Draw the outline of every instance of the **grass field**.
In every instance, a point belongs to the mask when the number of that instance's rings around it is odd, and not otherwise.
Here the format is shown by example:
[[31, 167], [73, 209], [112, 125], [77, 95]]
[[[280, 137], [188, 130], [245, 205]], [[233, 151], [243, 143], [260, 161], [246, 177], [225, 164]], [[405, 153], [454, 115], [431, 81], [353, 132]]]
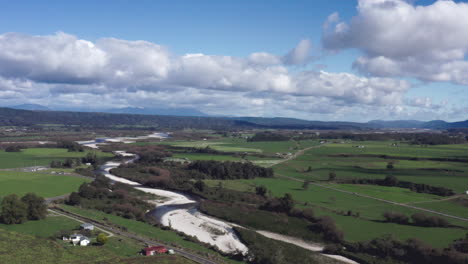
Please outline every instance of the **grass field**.
[[[167, 243], [181, 246], [181, 247], [190, 249], [194, 250], [198, 252], [203, 252], [218, 255], [215, 251], [208, 249], [197, 243], [186, 240], [173, 231], [167, 230], [163, 230], [157, 227], [142, 222], [136, 221], [113, 215], [94, 210], [90, 210], [66, 205], [60, 205], [66, 210], [75, 213], [97, 220], [102, 221], [103, 218], [107, 218], [109, 222], [124, 227], [126, 227], [129, 232], [131, 232]], [[223, 257], [225, 261], [230, 263], [237, 264], [244, 262], [239, 262]]]
[[[297, 207], [309, 207], [313, 208], [317, 215], [329, 215], [333, 217], [340, 228], [344, 231], [346, 240], [353, 241], [359, 241], [368, 240], [386, 234], [392, 234], [398, 238], [405, 239], [413, 237], [421, 239], [427, 243], [437, 247], [445, 247], [454, 240], [460, 238], [464, 230], [459, 228], [428, 228], [405, 225], [400, 225], [383, 222], [384, 219], [382, 214], [387, 211], [395, 211], [407, 214], [409, 216], [418, 211], [411, 209], [345, 193], [335, 191], [312, 185], [306, 191], [302, 187], [302, 183], [284, 179], [264, 179], [259, 178], [252, 180], [242, 180], [222, 181], [223, 187], [241, 191], [254, 191], [254, 186], [264, 185], [270, 190], [272, 195], [279, 197], [287, 193], [291, 193], [293, 197], [297, 202]], [[430, 200], [434, 198], [432, 195], [422, 194], [407, 194], [404, 189], [400, 188], [385, 190], [379, 189], [368, 189], [369, 195], [376, 192], [383, 191], [383, 195], [387, 197], [403, 201], [409, 201], [414, 197], [421, 200]], [[360, 218], [339, 215], [341, 212], [345, 213], [350, 209], [353, 213], [360, 212]], [[447, 218], [450, 223], [467, 228], [468, 224], [466, 222], [454, 220]], [[210, 186], [216, 186], [219, 181], [211, 180], [205, 182]]]
[[[111, 238], [106, 246], [97, 246], [75, 247], [61, 241], [55, 241], [15, 232], [0, 229], [0, 247], [1, 251], [0, 258], [0, 263], [17, 264], [29, 263], [46, 264], [81, 263], [100, 263], [104, 264], [119, 263], [127, 263], [142, 264], [146, 263], [183, 264], [192, 264], [193, 262], [189, 261], [182, 257], [165, 255], [148, 258], [144, 257], [137, 257], [136, 252], [132, 252], [132, 257], [126, 256], [127, 252], [122, 250], [123, 247], [127, 249], [132, 245], [125, 240], [120, 241]], [[134, 245], [132, 250], [138, 250], [139, 246]]]
[[133, 263], [167, 263], [190, 264], [194, 263], [181, 257], [173, 256], [160, 256], [148, 259], [144, 257], [138, 257], [139, 251], [145, 246], [136, 241], [121, 237], [110, 237], [107, 243], [103, 246], [74, 247], [67, 242], [62, 241], [58, 239], [49, 239], [62, 230], [72, 230], [78, 227], [81, 223], [65, 217], [51, 214], [43, 220], [31, 221], [22, 224], [12, 225], [8, 225], [0, 224], [0, 263], [45, 263]]
[[[24, 149], [20, 152], [6, 152], [0, 149], [0, 169], [11, 168], [15, 168], [35, 166], [48, 166], [52, 160], [64, 160], [67, 158], [78, 158], [86, 156], [88, 152], [70, 152], [66, 149], [52, 148], [30, 148], [28, 149]], [[100, 152], [96, 152], [98, 157], [112, 157], [113, 155], [109, 153]]]
[[[406, 157], [433, 158], [466, 158], [468, 154], [468, 145], [431, 146], [423, 147], [403, 144], [398, 147], [392, 147], [389, 142], [359, 142], [348, 144], [329, 144], [306, 151], [304, 155], [275, 167], [275, 171], [280, 174], [302, 179], [317, 180], [326, 180], [330, 171], [335, 171], [338, 178], [378, 178], [382, 179], [389, 174], [395, 175], [399, 180], [445, 187], [450, 188], [457, 192], [465, 192], [468, 187], [466, 183], [468, 179], [468, 163], [424, 160], [410, 160], [386, 159], [378, 157], [351, 156], [347, 157], [337, 156], [341, 154], [352, 155], [390, 155]], [[390, 161], [394, 162], [394, 169], [390, 170], [386, 169], [386, 165]], [[365, 145], [364, 149], [353, 148], [352, 145]], [[312, 171], [304, 172], [310, 166]]]
[[433, 210], [449, 214], [457, 215], [463, 217], [468, 218], [468, 207], [459, 204], [452, 200], [448, 201], [441, 201], [439, 202], [437, 201], [425, 203], [419, 203], [413, 204], [416, 206]]
[[174, 141], [152, 142], [138, 142], [133, 144], [139, 145], [156, 144], [177, 146], [178, 147], [187, 147], [204, 148], [208, 146], [216, 150], [224, 152], [245, 152], [269, 154], [292, 152], [293, 153], [301, 149], [316, 145], [319, 145], [317, 140], [291, 141], [257, 142], [249, 142], [244, 139], [223, 137], [204, 141]]
[[82, 224], [66, 217], [50, 215], [45, 218], [46, 219], [34, 221], [28, 221], [22, 224], [10, 225], [0, 224], [0, 229], [36, 236], [46, 238], [55, 235], [58, 231], [63, 230], [71, 230]]
[[29, 192], [33, 192], [43, 197], [53, 197], [69, 193], [77, 190], [80, 185], [84, 182], [88, 182], [90, 180], [84, 178], [62, 175], [55, 175], [43, 173], [33, 172], [5, 171], [0, 171], [0, 196], [4, 196], [10, 194], [15, 193], [19, 195], [23, 195]]

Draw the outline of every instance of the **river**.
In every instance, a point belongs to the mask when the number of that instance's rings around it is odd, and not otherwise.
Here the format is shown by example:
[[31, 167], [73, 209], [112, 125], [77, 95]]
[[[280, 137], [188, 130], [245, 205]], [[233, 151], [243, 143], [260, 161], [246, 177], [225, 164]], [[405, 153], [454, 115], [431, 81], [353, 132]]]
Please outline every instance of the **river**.
[[[144, 187], [139, 183], [111, 174], [110, 170], [119, 166], [121, 162], [110, 161], [101, 166], [101, 171], [104, 176], [114, 181], [123, 183], [134, 186], [134, 188], [147, 193], [151, 193], [164, 198], [159, 200], [149, 201], [155, 204], [155, 209], [149, 213], [157, 219], [159, 223], [172, 229], [183, 233], [187, 235], [196, 237], [200, 241], [215, 246], [221, 251], [225, 253], [238, 253], [247, 254], [248, 248], [240, 240], [232, 228], [237, 225], [208, 216], [203, 214], [197, 210], [197, 202], [186, 194], [154, 188]], [[156, 138], [163, 140], [170, 136], [166, 133], [154, 133], [148, 136], [136, 137], [102, 138], [91, 141], [81, 141], [77, 143], [93, 148], [99, 148], [99, 144], [105, 144], [112, 142], [132, 143], [139, 139]], [[260, 234], [275, 240], [293, 244], [311, 251], [318, 252], [324, 250], [322, 245], [304, 241], [299, 239], [270, 232], [264, 231], [256, 231]], [[123, 151], [115, 151], [113, 152], [124, 157], [134, 157], [122, 162], [126, 163], [135, 161], [138, 158], [134, 154]], [[338, 255], [334, 255], [322, 254], [323, 255], [346, 263], [355, 264], [359, 263]]]

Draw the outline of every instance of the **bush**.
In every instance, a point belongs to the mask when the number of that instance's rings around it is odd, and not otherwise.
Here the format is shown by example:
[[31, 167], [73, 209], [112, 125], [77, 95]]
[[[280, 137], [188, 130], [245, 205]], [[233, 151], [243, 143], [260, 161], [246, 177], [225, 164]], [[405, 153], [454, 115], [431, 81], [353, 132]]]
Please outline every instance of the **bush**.
[[106, 235], [103, 233], [99, 233], [96, 239], [96, 240], [98, 244], [103, 245], [107, 243], [108, 242], [108, 238], [107, 235]]
[[448, 221], [443, 218], [436, 216], [429, 216], [422, 213], [416, 213], [411, 216], [411, 217], [414, 224], [419, 226], [428, 227], [446, 227], [449, 225]]
[[20, 146], [15, 145], [11, 145], [5, 148], [5, 152], [21, 152], [21, 150]]
[[344, 233], [337, 228], [337, 227], [334, 220], [329, 216], [321, 216], [317, 221], [317, 222], [311, 225], [310, 228], [313, 231], [317, 231], [323, 234], [323, 238], [326, 240], [338, 243], [339, 242], [343, 241]]
[[409, 220], [408, 216], [407, 216], [404, 214], [396, 212], [385, 212], [383, 215], [387, 222], [391, 222], [401, 224], [408, 224]]

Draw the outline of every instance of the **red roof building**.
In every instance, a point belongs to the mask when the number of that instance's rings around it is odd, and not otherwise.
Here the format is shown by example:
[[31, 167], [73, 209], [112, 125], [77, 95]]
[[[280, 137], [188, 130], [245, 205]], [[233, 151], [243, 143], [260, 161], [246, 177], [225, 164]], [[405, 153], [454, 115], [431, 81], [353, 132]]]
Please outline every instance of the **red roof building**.
[[156, 254], [160, 254], [167, 253], [167, 248], [163, 246], [151, 246], [153, 247], [148, 247], [143, 249], [144, 255], [147, 256], [151, 256]]

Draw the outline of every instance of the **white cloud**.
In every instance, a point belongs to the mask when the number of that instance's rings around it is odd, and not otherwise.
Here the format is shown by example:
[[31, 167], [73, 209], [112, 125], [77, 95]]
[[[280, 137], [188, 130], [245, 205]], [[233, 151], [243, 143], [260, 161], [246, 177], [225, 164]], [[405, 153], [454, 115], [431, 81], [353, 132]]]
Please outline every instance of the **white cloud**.
[[19, 101], [66, 107], [112, 108], [129, 106], [166, 107], [195, 107], [213, 114], [294, 116], [306, 118], [322, 115], [332, 119], [347, 115], [358, 109], [366, 108], [379, 109], [405, 104], [404, 95], [412, 87], [408, 81], [377, 77], [371, 78], [358, 76], [354, 74], [307, 70], [295, 67], [292, 72], [288, 66], [307, 63], [310, 59], [311, 41], [303, 40], [286, 56], [278, 56], [267, 53], [253, 53], [246, 58], [229, 56], [197, 54], [175, 55], [163, 46], [144, 41], [129, 41], [111, 38], [100, 39], [93, 43], [64, 33], [47, 36], [32, 36], [9, 33], [0, 36], [0, 105], [14, 105], [9, 100], [15, 98]]
[[463, 84], [468, 84], [468, 63], [465, 59], [468, 49], [468, 4], [449, 1], [438, 1], [428, 6], [417, 6], [407, 1], [399, 0], [358, 0], [358, 15], [352, 18], [349, 23], [340, 22], [337, 14], [332, 14], [325, 23], [322, 43], [325, 48], [334, 51], [350, 48], [357, 48], [363, 51], [364, 55], [355, 61], [354, 66], [363, 73], [386, 77], [403, 76], [413, 77], [426, 81], [445, 81]]
[[303, 65], [307, 63], [312, 59], [311, 54], [312, 44], [310, 40], [306, 39], [299, 41], [298, 45], [282, 58], [282, 61], [287, 65]]

